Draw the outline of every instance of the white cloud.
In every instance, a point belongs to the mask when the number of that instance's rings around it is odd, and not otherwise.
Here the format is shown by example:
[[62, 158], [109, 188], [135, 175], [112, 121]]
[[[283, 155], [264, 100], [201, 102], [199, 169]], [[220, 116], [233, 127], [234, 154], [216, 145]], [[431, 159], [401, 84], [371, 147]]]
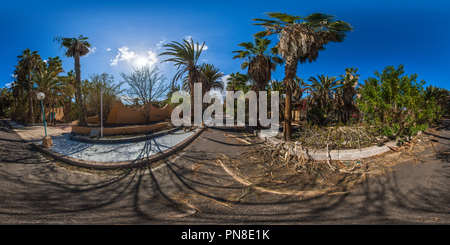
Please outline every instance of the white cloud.
[[111, 51], [111, 48], [107, 48], [106, 51]]
[[12, 84], [12, 82], [10, 83], [5, 84], [6, 89], [7, 88], [10, 88]]
[[156, 45], [158, 50], [162, 48], [162, 44], [167, 40], [165, 39], [161, 41], [157, 44]]
[[90, 47], [88, 48], [89, 52], [88, 54], [87, 52], [87, 55], [85, 57], [89, 56], [91, 53], [95, 53], [97, 49], [96, 47]]
[[115, 59], [109, 61], [112, 61], [111, 66], [115, 66], [120, 61], [125, 61], [129, 62], [138, 56], [137, 55], [137, 54], [132, 51], [129, 51], [129, 47], [125, 46], [122, 47], [118, 49], [119, 51]]
[[[198, 42], [194, 40], [192, 36], [188, 35], [186, 37], [185, 35], [185, 39], [189, 42], [190, 42], [191, 37], [196, 45], [197, 43]], [[199, 41], [199, 44], [194, 47], [198, 50], [201, 46], [203, 42], [200, 43]], [[208, 50], [210, 48], [206, 45], [204, 45], [202, 51]]]
[[157, 54], [151, 50], [146, 53], [148, 53], [148, 57], [149, 61], [148, 63], [150, 67], [151, 66], [153, 65], [158, 61]]
[[133, 60], [133, 65], [138, 67], [145, 66], [152, 66], [158, 62], [158, 54], [151, 49], [147, 51], [145, 52], [147, 53], [141, 53], [136, 55], [136, 56]]

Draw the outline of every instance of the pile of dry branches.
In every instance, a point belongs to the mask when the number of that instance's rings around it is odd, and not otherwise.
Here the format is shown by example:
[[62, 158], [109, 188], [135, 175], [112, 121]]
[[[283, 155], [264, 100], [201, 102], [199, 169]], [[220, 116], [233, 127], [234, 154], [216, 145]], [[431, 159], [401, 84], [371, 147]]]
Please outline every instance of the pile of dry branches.
[[[384, 168], [377, 165], [369, 166], [360, 161], [353, 161], [344, 163], [327, 161], [316, 161], [302, 155], [292, 155], [287, 144], [279, 144], [275, 146], [267, 143], [252, 148], [246, 151], [237, 159], [230, 159], [223, 154], [215, 160], [220, 166], [238, 182], [260, 192], [267, 192], [275, 194], [302, 196], [311, 196], [347, 191], [356, 183], [364, 179], [366, 174], [377, 174], [383, 172]], [[236, 139], [243, 144], [249, 145], [261, 140], [254, 137], [249, 137], [244, 133], [244, 138], [237, 137], [227, 134], [225, 136]]]
[[[276, 194], [303, 196], [312, 196], [326, 194], [347, 192], [352, 190], [354, 185], [364, 180], [367, 176], [380, 175], [390, 171], [391, 167], [401, 162], [410, 160], [421, 161], [419, 157], [427, 156], [419, 153], [423, 151], [426, 146], [432, 145], [432, 137], [423, 134], [415, 137], [397, 147], [393, 147], [392, 151], [376, 156], [359, 160], [347, 161], [332, 160], [318, 161], [302, 154], [291, 154], [290, 149], [301, 147], [292, 143], [281, 143], [275, 146], [268, 143], [253, 147], [243, 153], [239, 159], [231, 159], [223, 155], [217, 158], [216, 162], [229, 174], [240, 183], [261, 192], [268, 192]], [[243, 133], [244, 138], [234, 136], [226, 134], [228, 138], [233, 138], [244, 144], [248, 145], [256, 143], [259, 139]]]
[[358, 149], [381, 143], [389, 139], [380, 135], [376, 127], [367, 126], [351, 127], [345, 126], [327, 127], [323, 127], [312, 125], [305, 125], [296, 135], [296, 141], [303, 146], [318, 149], [323, 149], [327, 147], [332, 150], [335, 149]]

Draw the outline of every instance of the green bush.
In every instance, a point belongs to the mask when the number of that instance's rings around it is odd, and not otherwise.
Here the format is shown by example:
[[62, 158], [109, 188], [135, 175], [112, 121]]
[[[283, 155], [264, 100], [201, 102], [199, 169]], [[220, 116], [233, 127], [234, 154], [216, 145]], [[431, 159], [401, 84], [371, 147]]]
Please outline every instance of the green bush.
[[441, 115], [435, 112], [440, 110], [434, 100], [427, 99], [424, 87], [425, 81], [417, 81], [417, 74], [409, 75], [404, 75], [403, 65], [399, 65], [398, 68], [391, 66], [386, 67], [382, 73], [375, 71], [376, 78], [370, 77], [366, 80], [359, 90], [361, 94], [361, 98], [356, 100], [359, 110], [363, 112], [368, 123], [383, 125], [381, 131], [383, 135], [393, 138], [405, 135], [414, 135], [420, 130], [426, 130], [429, 124], [437, 119]]

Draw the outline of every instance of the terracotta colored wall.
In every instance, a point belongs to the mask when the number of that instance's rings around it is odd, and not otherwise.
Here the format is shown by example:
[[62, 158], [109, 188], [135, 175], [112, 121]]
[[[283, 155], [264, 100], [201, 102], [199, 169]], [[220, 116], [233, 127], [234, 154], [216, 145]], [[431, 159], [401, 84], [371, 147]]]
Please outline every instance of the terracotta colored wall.
[[[110, 112], [105, 123], [114, 124], [137, 124], [146, 123], [145, 118], [143, 112], [146, 108], [142, 107], [142, 108], [136, 111], [127, 107], [121, 102], [118, 100]], [[150, 121], [159, 121], [171, 118], [171, 114], [173, 110], [171, 106], [167, 104], [167, 105], [160, 109], [157, 108], [150, 104]], [[99, 117], [97, 116], [87, 118], [87, 123], [100, 123]]]
[[[122, 127], [104, 128], [103, 130], [103, 134], [106, 135], [112, 135], [129, 134], [144, 133], [155, 130], [165, 127], [168, 123], [163, 122], [155, 124], [149, 125], [132, 126], [126, 127]], [[90, 135], [91, 129], [95, 128], [99, 130], [99, 127], [83, 127], [75, 126], [76, 125], [72, 126], [72, 131], [78, 134]]]
[[136, 111], [126, 107], [122, 102], [118, 101], [117, 101], [107, 118], [106, 123], [119, 124], [135, 124], [144, 123], [145, 119], [140, 110]]
[[[144, 115], [143, 110], [146, 110], [146, 107], [142, 107], [140, 110], [135, 111], [127, 107], [121, 102], [117, 101], [107, 118], [106, 123], [119, 124], [134, 124], [145, 123], [145, 119]], [[158, 121], [168, 119], [170, 119], [173, 108], [169, 105], [167, 105], [163, 108], [159, 109], [150, 104], [150, 121]]]
[[[64, 111], [63, 107], [59, 107], [61, 108], [55, 108], [51, 110], [51, 112], [55, 112], [55, 116], [56, 120], [61, 120], [64, 116]], [[45, 114], [45, 118], [48, 122], [50, 117], [50, 112], [49, 108], [44, 108]], [[41, 116], [42, 119], [42, 110], [40, 110]]]

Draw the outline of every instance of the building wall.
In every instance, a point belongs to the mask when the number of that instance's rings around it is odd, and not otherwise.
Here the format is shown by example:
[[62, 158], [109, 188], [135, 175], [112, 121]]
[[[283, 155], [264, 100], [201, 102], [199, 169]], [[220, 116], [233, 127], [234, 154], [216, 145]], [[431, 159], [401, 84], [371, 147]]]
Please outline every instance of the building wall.
[[[146, 133], [148, 132], [159, 129], [163, 128], [168, 124], [165, 122], [161, 122], [156, 124], [148, 125], [124, 126], [122, 127], [103, 128], [103, 134], [106, 135], [111, 135], [132, 134]], [[78, 134], [90, 135], [91, 130], [95, 128], [96, 129], [101, 129], [97, 126], [98, 127], [82, 127], [74, 125], [73, 127], [72, 125], [72, 131]]]
[[[118, 100], [110, 112], [105, 123], [112, 124], [137, 124], [146, 123], [143, 111], [147, 109], [147, 107], [143, 107], [138, 110], [134, 110], [127, 107], [120, 101]], [[173, 109], [168, 103], [164, 108], [159, 109], [150, 104], [150, 121], [159, 121], [171, 118], [171, 114]], [[88, 123], [100, 123], [98, 116], [86, 118]]]

